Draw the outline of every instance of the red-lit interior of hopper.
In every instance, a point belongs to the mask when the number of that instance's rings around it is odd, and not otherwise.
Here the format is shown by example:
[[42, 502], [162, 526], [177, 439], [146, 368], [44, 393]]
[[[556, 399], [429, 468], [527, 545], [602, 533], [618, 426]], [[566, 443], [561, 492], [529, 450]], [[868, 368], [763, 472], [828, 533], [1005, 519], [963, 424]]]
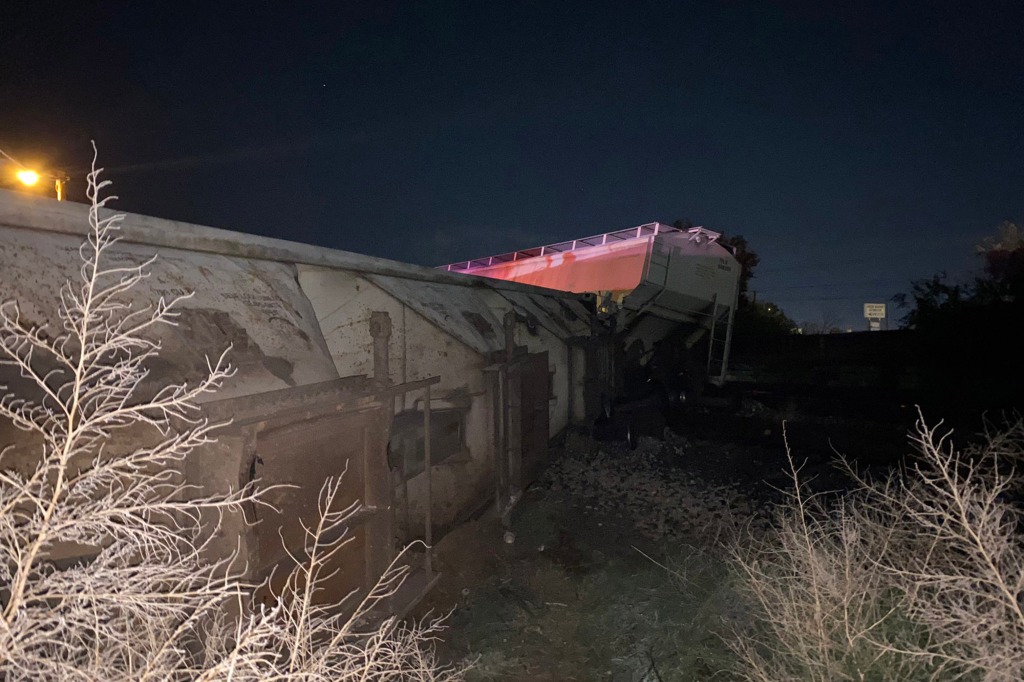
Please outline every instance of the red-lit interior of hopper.
[[[685, 234], [682, 230], [658, 223], [650, 223], [641, 226], [547, 246], [540, 247], [443, 266], [447, 270], [511, 281], [542, 287], [576, 293], [617, 291], [628, 292], [639, 286], [643, 279], [653, 237], [665, 233]], [[703, 234], [702, 228], [695, 228]]]
[[610, 245], [602, 249], [589, 249], [539, 256], [523, 260], [501, 263], [471, 271], [473, 274], [570, 292], [580, 293], [600, 291], [628, 291], [637, 287], [642, 279], [649, 243], [646, 239], [620, 244]]

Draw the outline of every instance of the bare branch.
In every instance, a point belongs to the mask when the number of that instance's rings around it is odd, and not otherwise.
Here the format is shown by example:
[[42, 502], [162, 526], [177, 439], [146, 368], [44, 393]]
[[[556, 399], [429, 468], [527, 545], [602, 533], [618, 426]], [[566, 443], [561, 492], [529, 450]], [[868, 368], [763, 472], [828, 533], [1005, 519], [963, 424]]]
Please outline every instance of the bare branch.
[[[8, 451], [0, 452], [0, 627], [0, 679], [6, 680], [287, 680], [457, 680], [462, 672], [437, 665], [429, 647], [442, 621], [366, 623], [368, 613], [394, 593], [409, 570], [401, 556], [357, 604], [320, 604], [317, 600], [334, 574], [331, 561], [349, 540], [345, 530], [359, 501], [340, 501], [340, 480], [324, 483], [319, 518], [308, 528], [305, 548], [272, 608], [254, 602], [255, 591], [238, 550], [225, 556], [213, 547], [229, 516], [244, 519], [243, 506], [264, 505], [267, 490], [251, 486], [204, 495], [185, 480], [181, 469], [186, 457], [202, 455], [220, 426], [204, 419], [197, 401], [218, 389], [235, 374], [224, 353], [207, 361], [207, 374], [194, 384], [165, 384], [143, 396], [139, 389], [162, 346], [148, 336], [158, 325], [177, 325], [177, 308], [190, 294], [148, 305], [136, 301], [138, 285], [149, 276], [155, 257], [136, 265], [109, 260], [124, 216], [100, 214], [107, 202], [95, 163], [89, 178], [89, 235], [80, 248], [79, 282], [65, 284], [55, 307], [55, 333], [24, 324], [16, 301], [0, 305], [0, 363], [13, 368], [30, 391], [20, 396], [0, 388], [0, 415], [41, 441], [38, 461], [30, 472], [13, 466]], [[131, 428], [133, 446], [114, 437]]]

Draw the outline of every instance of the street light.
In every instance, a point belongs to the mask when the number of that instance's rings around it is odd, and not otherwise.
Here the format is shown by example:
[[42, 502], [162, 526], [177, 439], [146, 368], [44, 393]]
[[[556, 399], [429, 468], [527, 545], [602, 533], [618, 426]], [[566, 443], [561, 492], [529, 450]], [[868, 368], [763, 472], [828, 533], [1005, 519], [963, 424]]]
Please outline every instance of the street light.
[[0, 148], [0, 163], [5, 159], [19, 168], [15, 172], [15, 176], [19, 182], [28, 187], [32, 187], [38, 184], [40, 180], [44, 178], [53, 182], [57, 200], [61, 201], [65, 200], [66, 196], [65, 186], [70, 178], [63, 171], [53, 171], [41, 173], [26, 167], [17, 160]]
[[66, 197], [65, 192], [65, 184], [70, 178], [64, 173], [59, 171], [49, 176], [54, 180], [56, 196], [57, 201], [64, 201]]
[[64, 201], [66, 197], [65, 185], [69, 178], [65, 173], [59, 171], [47, 173], [45, 175], [33, 170], [25, 168], [20, 168], [15, 174], [17, 179], [26, 186], [31, 187], [37, 185], [41, 179], [45, 178], [49, 180], [53, 181], [57, 200]]
[[19, 169], [16, 174], [17, 179], [25, 185], [28, 186], [33, 186], [37, 184], [40, 178], [40, 174], [34, 171], [27, 169]]

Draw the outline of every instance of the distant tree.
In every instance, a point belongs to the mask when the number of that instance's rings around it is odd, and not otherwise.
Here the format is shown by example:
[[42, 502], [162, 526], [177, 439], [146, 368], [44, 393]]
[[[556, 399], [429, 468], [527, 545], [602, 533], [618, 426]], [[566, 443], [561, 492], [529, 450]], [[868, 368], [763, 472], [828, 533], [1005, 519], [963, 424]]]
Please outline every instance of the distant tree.
[[1024, 300], [1024, 231], [1013, 223], [1003, 221], [997, 230], [997, 236], [985, 238], [975, 249], [984, 259], [984, 271], [986, 276], [977, 281], [976, 294], [982, 302], [990, 302], [999, 301], [1008, 302]]
[[835, 314], [822, 310], [820, 316], [817, 320], [806, 320], [799, 326], [803, 334], [826, 334], [839, 333], [843, 331], [840, 325], [840, 319]]
[[741, 267], [739, 291], [741, 305], [748, 303], [748, 288], [749, 282], [754, 276], [754, 270], [760, 262], [760, 256], [750, 248], [746, 239], [740, 235], [735, 235], [728, 237], [723, 234], [718, 242], [730, 248]]
[[946, 324], [970, 311], [994, 306], [1024, 302], [1024, 234], [1018, 226], [1008, 221], [999, 226], [996, 235], [985, 238], [976, 247], [976, 252], [984, 258], [983, 273], [966, 282], [953, 282], [945, 272], [912, 282], [910, 294], [901, 293], [891, 298], [897, 307], [908, 310], [900, 322], [904, 327], [915, 328]]
[[798, 326], [779, 306], [770, 301], [761, 301], [759, 302], [752, 302], [747, 305], [743, 315], [756, 323], [764, 333], [787, 334], [793, 333], [797, 330]]
[[975, 411], [1024, 407], [1024, 394], [1019, 389], [1024, 370], [1022, 351], [1024, 339], [1018, 329], [1019, 321], [1024, 315], [1024, 239], [1019, 228], [1011, 223], [1002, 223], [994, 236], [982, 240], [975, 249], [983, 259], [983, 271], [967, 281], [953, 281], [945, 272], [913, 282], [909, 293], [895, 296], [896, 305], [907, 310], [901, 321], [903, 327], [917, 330], [919, 339], [919, 363], [923, 372], [923, 390], [932, 399], [943, 402], [942, 409]]
[[926, 325], [940, 317], [947, 316], [958, 311], [974, 297], [975, 285], [968, 283], [951, 282], [946, 272], [941, 272], [927, 279], [912, 281], [910, 294], [901, 293], [891, 298], [898, 308], [909, 309], [900, 322], [904, 327], [915, 328], [922, 324]]
[[790, 318], [775, 304], [769, 301], [747, 302], [749, 303], [738, 307], [734, 318], [733, 351], [738, 356], [761, 353], [768, 347], [773, 347], [797, 331], [797, 324]]

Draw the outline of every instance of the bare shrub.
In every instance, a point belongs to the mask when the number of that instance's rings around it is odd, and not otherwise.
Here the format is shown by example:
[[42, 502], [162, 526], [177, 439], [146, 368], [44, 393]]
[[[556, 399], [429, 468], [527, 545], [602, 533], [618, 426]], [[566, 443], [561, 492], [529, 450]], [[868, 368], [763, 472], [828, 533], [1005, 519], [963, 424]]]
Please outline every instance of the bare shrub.
[[110, 258], [122, 216], [101, 217], [103, 187], [95, 164], [89, 178], [89, 236], [80, 248], [81, 266], [79, 281], [63, 286], [54, 328], [24, 322], [17, 301], [0, 305], [0, 361], [10, 369], [11, 386], [1, 388], [0, 410], [38, 449], [39, 456], [15, 458], [10, 447], [0, 454], [0, 679], [207, 680], [301, 679], [306, 680], [459, 680], [460, 672], [439, 667], [429, 646], [441, 627], [438, 619], [407, 625], [390, 619], [367, 625], [368, 615], [394, 592], [408, 570], [397, 561], [357, 606], [319, 605], [317, 596], [332, 575], [323, 568], [347, 540], [324, 541], [346, 525], [355, 507], [339, 508], [338, 481], [328, 481], [322, 489], [319, 524], [309, 530], [304, 554], [271, 607], [253, 603], [257, 585], [246, 584], [237, 556], [211, 560], [210, 544], [227, 515], [240, 513], [242, 503], [262, 504], [261, 492], [251, 487], [220, 495], [200, 496], [180, 476], [182, 461], [196, 449], [212, 443], [215, 426], [203, 418], [196, 399], [219, 388], [233, 373], [223, 356], [208, 364], [208, 374], [197, 383], [154, 386], [147, 379], [147, 363], [158, 356], [161, 345], [151, 339], [155, 327], [175, 324], [176, 309], [184, 297], [140, 308], [128, 294], [146, 276], [152, 260], [137, 266]]
[[738, 659], [741, 677], [755, 682], [932, 679], [938, 666], [926, 660], [907, 657], [877, 645], [878, 641], [892, 642], [901, 649], [910, 648], [921, 632], [905, 618], [889, 577], [876, 563], [875, 536], [861, 532], [863, 500], [857, 496], [829, 506], [818, 496], [810, 495], [787, 448], [793, 485], [779, 511], [773, 531], [733, 547], [733, 558], [739, 574], [738, 586], [754, 608], [754, 623], [727, 640]]
[[1020, 420], [988, 433], [984, 444], [959, 452], [921, 418], [912, 437], [918, 459], [903, 470], [874, 483], [859, 477], [860, 488], [832, 505], [808, 495], [790, 455], [794, 488], [777, 517], [775, 530], [765, 538], [733, 549], [741, 584], [755, 608], [756, 623], [730, 641], [740, 660], [740, 675], [751, 680], [899, 680], [966, 679], [999, 682], [1024, 678], [1024, 547], [1017, 504], [1020, 479], [1013, 466], [1024, 453], [1024, 427]]
[[887, 534], [897, 540], [881, 547], [877, 564], [901, 591], [908, 616], [925, 627], [931, 636], [930, 646], [905, 652], [914, 656], [934, 655], [987, 681], [1024, 679], [1024, 548], [1019, 507], [1015, 503], [1021, 482], [1014, 466], [1024, 453], [1024, 426], [1019, 419], [997, 431], [990, 431], [983, 445], [959, 452], [948, 441], [949, 434], [937, 436], [937, 427], [927, 427], [922, 418], [913, 437], [920, 458], [906, 475], [868, 488], [877, 513], [865, 519], [881, 537], [882, 523], [894, 530]]

